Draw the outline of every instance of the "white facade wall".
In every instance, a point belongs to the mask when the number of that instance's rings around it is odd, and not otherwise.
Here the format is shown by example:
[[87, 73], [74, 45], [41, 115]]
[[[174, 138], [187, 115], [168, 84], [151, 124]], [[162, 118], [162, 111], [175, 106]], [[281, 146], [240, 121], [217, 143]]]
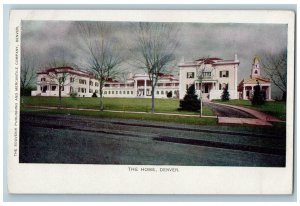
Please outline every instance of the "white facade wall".
[[[196, 89], [196, 93], [200, 96], [200, 92], [202, 91], [203, 98], [207, 98], [211, 100], [214, 99], [220, 99], [223, 91], [223, 87], [228, 83], [228, 90], [230, 94], [230, 99], [238, 99], [237, 82], [237, 73], [239, 61], [236, 59], [231, 61], [223, 60], [218, 60], [211, 64], [206, 64], [204, 72], [210, 72], [212, 76], [207, 76], [202, 79], [202, 83], [198, 83], [199, 81], [197, 76], [197, 72], [201, 74], [202, 69], [197, 66], [195, 62], [187, 63], [183, 63], [179, 64], [179, 83], [180, 81], [179, 90], [179, 98], [183, 99], [186, 93], [187, 88], [192, 85], [195, 84]], [[194, 78], [187, 78], [188, 73], [194, 72]], [[228, 76], [223, 74], [226, 74], [226, 70], [228, 72]], [[222, 72], [222, 74], [220, 77], [220, 72]]]
[[[133, 79], [129, 80], [125, 83], [116, 82], [116, 81], [110, 82], [112, 81], [105, 82], [105, 86], [103, 88], [103, 97], [116, 97], [135, 98], [133, 97], [151, 98], [151, 86], [145, 84], [150, 80], [147, 74], [137, 74]], [[99, 98], [100, 94], [99, 82], [95, 79], [87, 76], [82, 76], [73, 74], [68, 76], [62, 91], [62, 96], [70, 96], [71, 93], [76, 93], [78, 97], [91, 97], [95, 91]], [[58, 82], [54, 80], [50, 79], [49, 74], [37, 74], [37, 90], [32, 92], [31, 96], [59, 96]], [[176, 79], [163, 78], [158, 80], [158, 84], [155, 90], [155, 98], [167, 98], [167, 92], [172, 91], [172, 97], [176, 97], [175, 93], [178, 93], [179, 83]], [[143, 85], [137, 85], [138, 80], [143, 82]], [[69, 80], [73, 77], [73, 81]]]

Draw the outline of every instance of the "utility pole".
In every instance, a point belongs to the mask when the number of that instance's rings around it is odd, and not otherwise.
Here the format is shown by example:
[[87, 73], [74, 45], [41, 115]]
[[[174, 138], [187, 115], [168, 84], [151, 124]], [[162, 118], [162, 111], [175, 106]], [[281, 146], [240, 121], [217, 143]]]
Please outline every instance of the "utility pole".
[[205, 58], [202, 58], [202, 61], [196, 63], [197, 65], [196, 67], [197, 79], [199, 83], [200, 87], [199, 89], [200, 91], [199, 100], [200, 98], [200, 117], [204, 116], [203, 115], [203, 108], [202, 91], [202, 83], [204, 76], [203, 72], [204, 72], [206, 68], [205, 63], [206, 61], [209, 57]]

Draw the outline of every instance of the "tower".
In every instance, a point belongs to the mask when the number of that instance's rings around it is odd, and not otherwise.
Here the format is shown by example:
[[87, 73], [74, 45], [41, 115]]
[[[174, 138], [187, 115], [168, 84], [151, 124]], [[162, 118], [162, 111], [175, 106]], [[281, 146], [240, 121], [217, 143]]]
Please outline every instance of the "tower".
[[255, 56], [253, 60], [251, 72], [250, 78], [251, 76], [251, 78], [260, 77], [260, 72], [259, 57], [257, 56]]

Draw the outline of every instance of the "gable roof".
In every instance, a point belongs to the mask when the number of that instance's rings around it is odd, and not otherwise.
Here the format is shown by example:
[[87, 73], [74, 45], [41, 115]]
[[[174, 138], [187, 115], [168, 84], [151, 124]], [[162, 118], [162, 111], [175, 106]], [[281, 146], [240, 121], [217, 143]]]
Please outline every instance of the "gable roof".
[[257, 80], [260, 84], [263, 83], [269, 83], [271, 82], [270, 79], [265, 78], [261, 77], [253, 77], [255, 78], [244, 79], [243, 82], [245, 84], [257, 84]]

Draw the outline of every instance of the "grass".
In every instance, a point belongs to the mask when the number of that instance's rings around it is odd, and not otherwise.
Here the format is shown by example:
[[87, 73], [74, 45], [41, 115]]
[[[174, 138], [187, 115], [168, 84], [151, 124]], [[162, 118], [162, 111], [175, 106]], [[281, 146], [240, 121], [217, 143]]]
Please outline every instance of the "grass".
[[[141, 98], [104, 98], [104, 106], [105, 110], [131, 111], [144, 112], [151, 112], [151, 99]], [[66, 108], [76, 108], [95, 109], [99, 109], [99, 98], [81, 98], [64, 97], [62, 100], [62, 106]], [[155, 112], [162, 113], [167, 113], [190, 114], [199, 114], [199, 112], [194, 112], [178, 111], [179, 105], [179, 99], [155, 99]], [[21, 102], [22, 100], [22, 106], [26, 107], [27, 106], [58, 106], [58, 97], [38, 97], [23, 96]], [[203, 115], [209, 116], [213, 116], [214, 114], [212, 110], [205, 106], [203, 108]]]
[[131, 119], [139, 120], [160, 121], [167, 122], [184, 123], [198, 125], [216, 125], [217, 123], [217, 119], [215, 118], [200, 118], [194, 117], [178, 116], [174, 116], [155, 114], [148, 113], [146, 114], [136, 114], [121, 112], [115, 113], [117, 112], [84, 111], [73, 110], [59, 109], [49, 109], [45, 110], [29, 108], [21, 108], [22, 113], [37, 113], [58, 114], [73, 115], [86, 116], [102, 118], [110, 118]]
[[241, 106], [249, 108], [263, 112], [278, 118], [282, 120], [286, 120], [286, 102], [272, 101], [268, 101], [264, 103], [266, 104], [255, 106], [251, 104], [251, 101], [247, 100], [230, 100], [228, 101], [214, 100], [214, 102], [222, 103], [225, 104]]

